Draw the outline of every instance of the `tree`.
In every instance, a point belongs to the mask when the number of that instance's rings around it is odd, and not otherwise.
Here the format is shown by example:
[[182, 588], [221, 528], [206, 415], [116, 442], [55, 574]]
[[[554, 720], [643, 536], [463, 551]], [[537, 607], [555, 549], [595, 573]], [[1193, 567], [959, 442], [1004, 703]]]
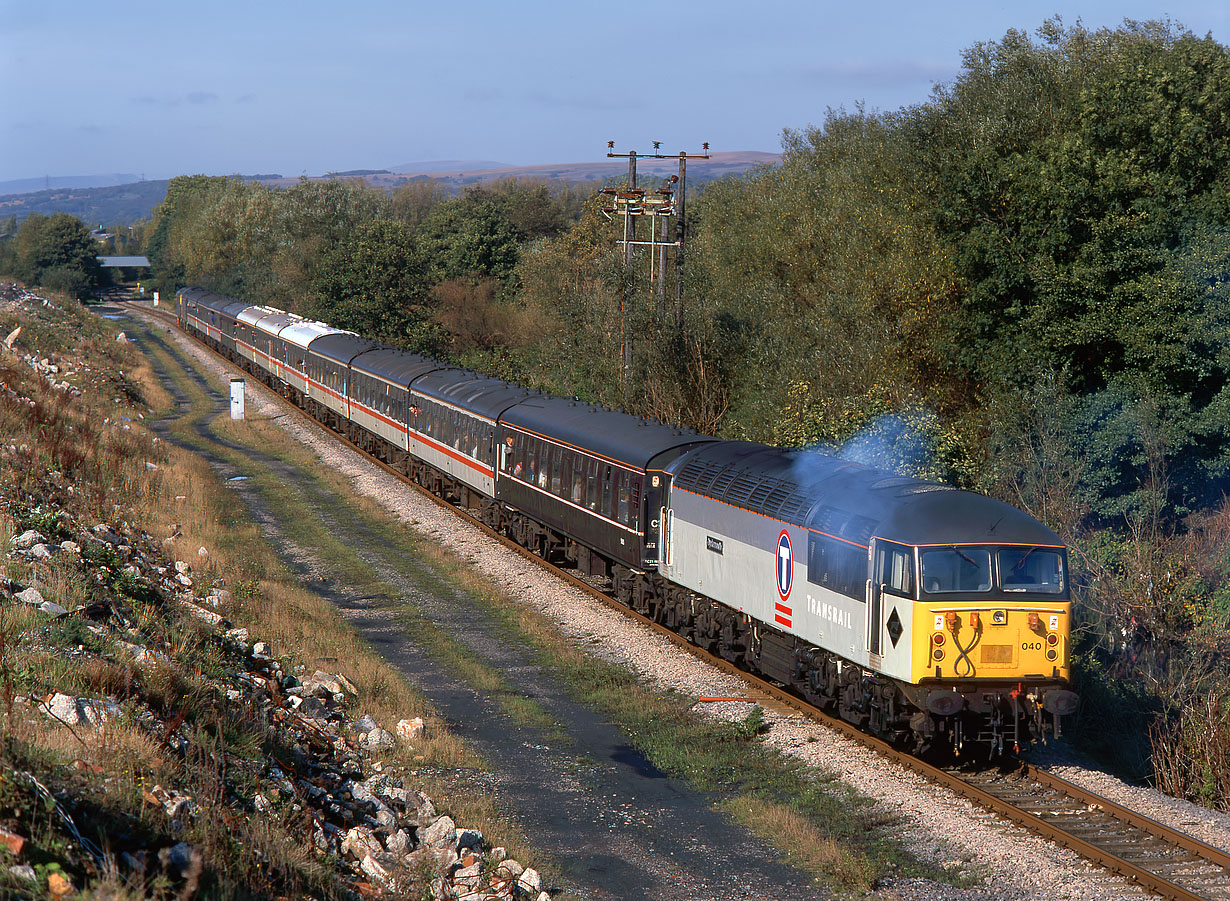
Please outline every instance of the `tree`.
[[389, 218], [360, 223], [323, 256], [311, 284], [311, 300], [308, 312], [336, 326], [424, 353], [439, 353], [447, 336], [432, 321], [424, 260], [410, 227]]
[[80, 220], [66, 213], [56, 213], [48, 217], [34, 213], [24, 221], [14, 241], [15, 275], [30, 284], [39, 284], [69, 293], [78, 298], [88, 297], [90, 289], [100, 284], [101, 269], [97, 259], [97, 246], [88, 229]]
[[510, 274], [519, 256], [519, 243], [517, 233], [496, 202], [479, 190], [439, 204], [431, 210], [417, 232], [429, 265], [432, 281], [438, 283], [449, 279], [467, 276], [487, 276], [503, 279]]

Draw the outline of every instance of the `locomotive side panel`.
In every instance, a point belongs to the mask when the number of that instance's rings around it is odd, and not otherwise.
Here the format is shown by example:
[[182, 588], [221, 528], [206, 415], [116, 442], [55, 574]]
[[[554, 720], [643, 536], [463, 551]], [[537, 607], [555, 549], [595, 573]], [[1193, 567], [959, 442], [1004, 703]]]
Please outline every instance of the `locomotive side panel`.
[[865, 600], [847, 596], [814, 581], [808, 566], [809, 530], [722, 503], [677, 487], [671, 488], [668, 516], [666, 564], [659, 569], [668, 579], [756, 619], [777, 630], [834, 653], [863, 667], [870, 663], [866, 643], [867, 613]]

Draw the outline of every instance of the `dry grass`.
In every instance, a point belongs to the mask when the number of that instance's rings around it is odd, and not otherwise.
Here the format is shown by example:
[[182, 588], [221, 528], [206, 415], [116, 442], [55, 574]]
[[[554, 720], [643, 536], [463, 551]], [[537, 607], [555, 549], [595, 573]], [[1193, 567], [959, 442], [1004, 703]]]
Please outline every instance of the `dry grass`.
[[864, 855], [852, 851], [848, 843], [837, 842], [811, 821], [785, 804], [748, 796], [743, 796], [723, 801], [719, 808], [776, 848], [790, 863], [808, 872], [822, 874], [846, 886], [868, 890], [874, 886], [880, 867]]

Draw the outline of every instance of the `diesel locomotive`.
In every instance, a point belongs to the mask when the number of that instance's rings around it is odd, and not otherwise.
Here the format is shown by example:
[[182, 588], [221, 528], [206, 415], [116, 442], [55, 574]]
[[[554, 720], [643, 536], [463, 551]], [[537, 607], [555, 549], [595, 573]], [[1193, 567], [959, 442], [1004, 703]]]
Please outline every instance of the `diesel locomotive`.
[[1059, 732], [1062, 718], [1075, 712], [1079, 700], [1069, 687], [1071, 606], [1066, 549], [1055, 533], [1021, 511], [990, 498], [808, 451], [724, 440], [569, 398], [552, 396], [386, 345], [282, 311], [187, 286], [176, 294], [177, 317], [184, 329], [368, 452], [537, 553], [589, 576], [606, 578], [616, 599], [733, 662], [789, 686], [817, 705], [895, 743], [968, 754], [975, 747], [993, 756]]

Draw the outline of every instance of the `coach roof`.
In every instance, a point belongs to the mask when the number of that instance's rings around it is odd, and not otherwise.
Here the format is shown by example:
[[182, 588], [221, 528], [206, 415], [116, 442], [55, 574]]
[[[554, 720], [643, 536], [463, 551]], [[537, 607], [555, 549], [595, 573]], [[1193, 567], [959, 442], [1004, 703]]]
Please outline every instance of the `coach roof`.
[[302, 317], [296, 314], [279, 311], [263, 317], [254, 324], [256, 328], [269, 335], [276, 335], [287, 326], [302, 321]]
[[[505, 412], [502, 422], [564, 443], [642, 470], [646, 469], [662, 454], [699, 443], [714, 442], [718, 440], [690, 429], [681, 429], [607, 408], [557, 396], [540, 395], [530, 397]], [[655, 465], [665, 465], [661, 460]]]
[[353, 358], [357, 355], [380, 346], [375, 342], [357, 335], [351, 332], [336, 332], [321, 336], [312, 341], [309, 347], [309, 352], [343, 365], [348, 365]]
[[362, 353], [352, 361], [351, 365], [356, 371], [376, 376], [394, 384], [407, 386], [418, 377], [447, 365], [433, 359], [401, 349], [387, 346], [378, 346]]
[[491, 420], [498, 419], [506, 409], [530, 396], [531, 392], [522, 386], [457, 367], [445, 367], [427, 374], [415, 381], [412, 387], [413, 392], [454, 405]]

